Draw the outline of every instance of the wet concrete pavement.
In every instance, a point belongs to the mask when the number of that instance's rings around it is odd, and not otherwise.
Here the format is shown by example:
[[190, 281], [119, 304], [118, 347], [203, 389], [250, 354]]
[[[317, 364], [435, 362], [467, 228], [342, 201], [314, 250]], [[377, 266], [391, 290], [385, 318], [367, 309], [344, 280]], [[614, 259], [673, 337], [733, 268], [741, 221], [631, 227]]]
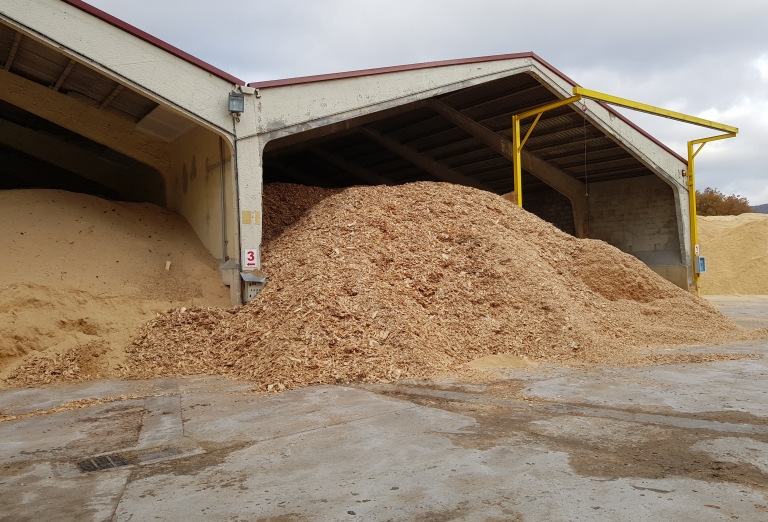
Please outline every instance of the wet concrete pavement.
[[[764, 358], [713, 363], [580, 371], [551, 367], [505, 371], [486, 384], [464, 384], [455, 382], [316, 387], [269, 395], [254, 394], [245, 384], [212, 377], [174, 378], [145, 381], [102, 381], [78, 385], [0, 391], [0, 415], [24, 414], [53, 408], [73, 400], [126, 396], [103, 404], [0, 422], [0, 520], [221, 520], [234, 521], [375, 520], [390, 521], [615, 520], [768, 520], [768, 360]], [[768, 342], [750, 342], [718, 347], [698, 347], [697, 351], [766, 353]], [[719, 304], [727, 314], [760, 309], [761, 300]], [[98, 471], [82, 471], [108, 461], [103, 455], [125, 465]]]

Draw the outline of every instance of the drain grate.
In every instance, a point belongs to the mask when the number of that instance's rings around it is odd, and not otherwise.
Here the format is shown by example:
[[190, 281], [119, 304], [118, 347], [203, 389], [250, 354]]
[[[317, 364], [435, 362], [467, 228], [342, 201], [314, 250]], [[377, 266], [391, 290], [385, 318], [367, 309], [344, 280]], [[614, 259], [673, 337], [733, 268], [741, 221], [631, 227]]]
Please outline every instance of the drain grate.
[[125, 458], [117, 454], [103, 456], [95, 457], [83, 460], [77, 463], [78, 468], [83, 472], [91, 472], [120, 467], [130, 464]]

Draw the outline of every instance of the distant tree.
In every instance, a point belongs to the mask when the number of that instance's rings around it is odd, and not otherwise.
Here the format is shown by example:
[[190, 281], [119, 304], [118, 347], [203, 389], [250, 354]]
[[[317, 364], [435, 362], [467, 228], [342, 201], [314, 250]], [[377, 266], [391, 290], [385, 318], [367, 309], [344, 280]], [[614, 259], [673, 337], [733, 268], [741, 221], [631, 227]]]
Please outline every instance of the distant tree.
[[715, 189], [707, 187], [704, 191], [697, 191], [696, 195], [697, 215], [706, 216], [714, 216], [737, 215], [753, 212], [747, 199], [738, 195], [726, 195]]

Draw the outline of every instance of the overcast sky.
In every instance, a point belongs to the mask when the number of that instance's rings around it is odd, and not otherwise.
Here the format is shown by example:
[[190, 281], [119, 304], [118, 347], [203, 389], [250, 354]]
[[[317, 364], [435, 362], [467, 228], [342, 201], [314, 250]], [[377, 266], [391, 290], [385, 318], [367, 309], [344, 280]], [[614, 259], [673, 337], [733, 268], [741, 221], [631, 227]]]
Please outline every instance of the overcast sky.
[[[768, 203], [768, 0], [640, 0], [584, 0], [580, 2], [553, 0], [294, 0], [227, 2], [207, 0], [89, 0], [94, 5], [248, 82], [436, 60], [533, 51], [585, 87], [738, 126], [741, 132], [737, 138], [708, 144], [697, 158], [697, 185], [749, 197], [751, 205]], [[627, 111], [628, 116], [685, 157], [687, 140], [714, 134], [706, 129]]]

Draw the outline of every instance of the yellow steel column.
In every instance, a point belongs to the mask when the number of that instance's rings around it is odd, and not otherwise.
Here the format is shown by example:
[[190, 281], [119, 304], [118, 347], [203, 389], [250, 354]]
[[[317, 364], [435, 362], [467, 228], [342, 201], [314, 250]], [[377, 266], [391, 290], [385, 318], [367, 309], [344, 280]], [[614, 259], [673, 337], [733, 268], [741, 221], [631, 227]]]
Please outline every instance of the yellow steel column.
[[686, 173], [689, 199], [690, 228], [691, 254], [691, 264], [693, 281], [698, 295], [700, 296], [700, 278], [697, 272], [696, 261], [696, 250], [698, 246], [698, 240], [696, 198], [696, 194], [694, 172], [694, 162], [695, 154], [693, 149], [694, 145], [694, 141], [688, 141], [688, 169]]
[[[698, 235], [696, 201], [695, 176], [695, 168], [694, 164], [696, 155], [699, 153], [706, 143], [735, 137], [737, 133], [729, 133], [701, 139], [688, 141], [688, 160], [687, 183], [689, 194], [690, 230], [691, 240], [691, 261], [693, 272], [693, 279], [696, 286], [697, 294], [700, 295], [700, 276], [696, 273], [697, 267], [695, 262], [696, 248], [698, 245]], [[695, 144], [699, 144], [699, 147], [694, 150]]]
[[[697, 273], [697, 268], [695, 260], [698, 243], [698, 236], [696, 206], [695, 172], [694, 159], [707, 142], [737, 137], [738, 128], [697, 117], [645, 104], [576, 86], [573, 90], [574, 95], [578, 95], [634, 110], [664, 117], [726, 132], [726, 134], [695, 140], [688, 141], [688, 170], [686, 176], [689, 198], [691, 257], [692, 278], [698, 294], [700, 296], [700, 277]], [[694, 151], [695, 144], [701, 145]]]
[[512, 115], [513, 146], [514, 162], [513, 160], [514, 176], [514, 189], [516, 193], [517, 201], [518, 206], [522, 208], [522, 188], [521, 179], [522, 175], [521, 156], [520, 131], [520, 120], [517, 115]]
[[[534, 128], [544, 112], [564, 106], [575, 102], [581, 99], [580, 94], [566, 99], [555, 102], [512, 116], [512, 126], [514, 163], [513, 167], [514, 171], [514, 184], [518, 206], [522, 207], [522, 185], [521, 180], [522, 176], [521, 153], [523, 147], [530, 136]], [[520, 121], [531, 116], [536, 116], [525, 137], [521, 141], [520, 132]]]

